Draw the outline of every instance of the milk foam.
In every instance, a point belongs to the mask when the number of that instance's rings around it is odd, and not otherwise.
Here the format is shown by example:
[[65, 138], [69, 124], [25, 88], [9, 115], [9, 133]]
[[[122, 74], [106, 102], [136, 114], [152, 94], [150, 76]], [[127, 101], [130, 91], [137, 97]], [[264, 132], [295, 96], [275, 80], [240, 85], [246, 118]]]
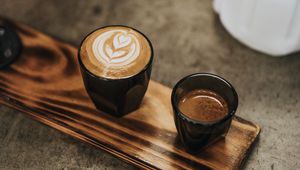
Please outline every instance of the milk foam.
[[135, 30], [128, 27], [118, 26], [109, 26], [97, 30], [88, 35], [82, 43], [80, 49], [80, 58], [84, 66], [92, 73], [98, 76], [113, 79], [117, 79], [129, 77], [138, 73], [145, 68], [146, 65], [151, 61], [152, 53], [152, 48], [150, 43], [144, 35]]
[[94, 41], [92, 46], [92, 50], [94, 54], [94, 55], [99, 62], [102, 63], [108, 67], [121, 67], [129, 64], [133, 62], [139, 56], [140, 52], [140, 45], [138, 40], [136, 36], [128, 31], [129, 30], [114, 29], [116, 30], [111, 30], [103, 33], [97, 36]]

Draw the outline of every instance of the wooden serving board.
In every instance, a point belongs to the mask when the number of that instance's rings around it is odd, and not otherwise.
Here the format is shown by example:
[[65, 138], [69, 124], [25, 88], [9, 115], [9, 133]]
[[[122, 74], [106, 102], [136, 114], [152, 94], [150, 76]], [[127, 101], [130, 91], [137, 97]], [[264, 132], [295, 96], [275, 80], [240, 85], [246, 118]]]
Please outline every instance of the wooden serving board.
[[21, 56], [14, 63], [4, 70], [0, 70], [0, 95], [1, 103], [25, 113], [37, 120], [56, 129], [95, 146], [114, 155], [119, 158], [140, 168], [145, 169], [240, 169], [248, 154], [259, 134], [260, 128], [256, 125], [241, 118], [236, 117], [233, 121], [227, 137], [202, 151], [196, 154], [190, 154], [185, 151], [178, 138], [174, 123], [170, 100], [171, 89], [154, 81], [151, 81], [147, 92], [140, 109], [121, 118], [116, 118], [97, 111], [86, 92], [82, 81], [77, 60], [77, 49], [69, 44], [56, 40], [25, 25], [12, 23], [19, 33], [24, 46]]

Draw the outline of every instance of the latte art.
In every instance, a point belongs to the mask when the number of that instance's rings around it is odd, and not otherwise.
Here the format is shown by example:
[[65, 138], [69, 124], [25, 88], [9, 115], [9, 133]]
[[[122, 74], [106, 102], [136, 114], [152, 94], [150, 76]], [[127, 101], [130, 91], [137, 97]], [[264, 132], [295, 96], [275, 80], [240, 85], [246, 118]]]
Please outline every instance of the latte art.
[[152, 54], [151, 47], [148, 41], [143, 35], [136, 31], [128, 27], [116, 26], [107, 27], [97, 30], [88, 36], [86, 38], [83, 42], [81, 47], [80, 54], [81, 60], [87, 69], [94, 74], [102, 77], [115, 79], [127, 77], [131, 76], [138, 73], [140, 71], [149, 63]]
[[134, 35], [127, 31], [121, 30], [113, 30], [104, 33], [96, 38], [94, 41], [93, 46], [93, 51], [95, 56], [99, 62], [104, 62], [109, 65], [118, 66], [123, 66], [128, 64], [135, 60], [139, 55], [140, 53], [140, 47], [139, 43], [137, 39]]

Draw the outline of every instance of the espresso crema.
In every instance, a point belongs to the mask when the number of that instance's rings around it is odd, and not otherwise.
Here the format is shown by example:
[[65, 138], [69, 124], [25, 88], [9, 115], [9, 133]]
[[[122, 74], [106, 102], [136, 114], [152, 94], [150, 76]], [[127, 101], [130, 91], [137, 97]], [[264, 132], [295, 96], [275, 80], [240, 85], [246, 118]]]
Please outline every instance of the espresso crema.
[[140, 33], [136, 31], [131, 28], [122, 26], [112, 26], [108, 27], [105, 27], [97, 30], [88, 35], [82, 43], [80, 50], [80, 58], [84, 66], [92, 73], [100, 77], [112, 79], [120, 79], [129, 77], [137, 74], [146, 67], [146, 65], [150, 62], [152, 49], [150, 45], [146, 38]]
[[182, 113], [191, 119], [193, 119], [199, 121], [216, 121], [221, 119], [227, 115], [228, 113], [228, 106], [225, 100], [218, 94], [210, 90], [198, 89], [192, 91], [187, 93], [179, 102], [179, 108]]

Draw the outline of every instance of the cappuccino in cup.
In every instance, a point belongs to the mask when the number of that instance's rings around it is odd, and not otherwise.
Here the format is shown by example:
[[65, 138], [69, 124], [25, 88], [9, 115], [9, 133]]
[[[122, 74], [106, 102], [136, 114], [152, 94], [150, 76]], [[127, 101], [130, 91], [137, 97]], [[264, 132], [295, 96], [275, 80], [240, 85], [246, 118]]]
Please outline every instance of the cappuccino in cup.
[[149, 80], [150, 79], [153, 56], [153, 51], [152, 46], [148, 38], [142, 33], [133, 28], [125, 26], [108, 26], [96, 30], [87, 35], [79, 47], [78, 58], [85, 86], [88, 93], [98, 110], [116, 116], [122, 116], [137, 109], [139, 106], [147, 89]]
[[132, 29], [127, 27], [116, 26], [114, 27], [108, 27], [101, 29], [95, 31], [89, 35], [82, 44], [80, 54], [82, 62], [87, 69], [92, 73], [100, 77], [111, 79], [120, 79], [129, 77], [138, 73], [148, 64], [151, 56], [151, 48], [149, 43], [143, 35], [136, 31]]

